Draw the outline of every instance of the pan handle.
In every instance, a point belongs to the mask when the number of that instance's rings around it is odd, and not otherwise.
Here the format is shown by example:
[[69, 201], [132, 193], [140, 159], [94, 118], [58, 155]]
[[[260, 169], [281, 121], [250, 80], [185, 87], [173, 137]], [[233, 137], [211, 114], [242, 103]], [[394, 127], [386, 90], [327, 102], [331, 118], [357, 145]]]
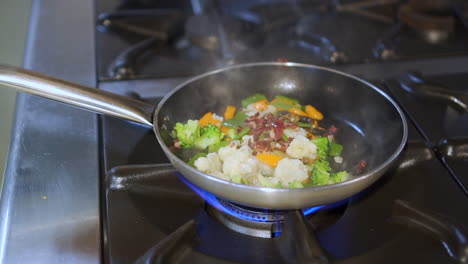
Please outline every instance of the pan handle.
[[136, 122], [153, 127], [153, 114], [155, 107], [154, 105], [123, 96], [86, 86], [70, 82], [35, 72], [12, 66], [4, 65], [0, 65], [0, 84], [13, 88], [19, 91], [28, 93], [90, 110], [98, 113], [117, 117]]

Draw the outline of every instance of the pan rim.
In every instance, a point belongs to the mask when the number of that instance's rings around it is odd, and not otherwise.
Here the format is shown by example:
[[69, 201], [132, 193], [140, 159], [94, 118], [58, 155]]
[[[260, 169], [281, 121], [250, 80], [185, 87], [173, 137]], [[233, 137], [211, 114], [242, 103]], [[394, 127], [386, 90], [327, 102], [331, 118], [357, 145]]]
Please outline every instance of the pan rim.
[[[164, 96], [162, 100], [158, 103], [153, 115], [153, 129], [157, 139], [163, 150], [166, 154], [170, 153], [170, 160], [176, 159], [183, 167], [193, 173], [200, 174], [209, 179], [220, 184], [241, 188], [245, 190], [266, 192], [266, 193], [297, 192], [308, 192], [312, 190], [319, 190], [334, 189], [353, 184], [367, 179], [389, 167], [392, 163], [400, 154], [407, 143], [408, 133], [408, 127], [406, 118], [403, 111], [397, 103], [387, 94], [379, 88], [365, 80], [353, 75], [327, 67], [310, 64], [291, 62], [256, 62], [250, 63], [238, 64], [221, 68], [192, 77], [177, 86]], [[166, 145], [162, 139], [158, 129], [159, 125], [158, 121], [159, 113], [165, 103], [171, 96], [191, 83], [209, 76], [239, 68], [255, 67], [258, 66], [272, 66], [293, 67], [315, 69], [329, 72], [349, 78], [364, 84], [378, 93], [391, 103], [398, 113], [401, 119], [403, 131], [401, 141], [397, 148], [392, 155], [379, 165], [370, 171], [353, 179], [338, 183], [318, 186], [314, 186], [302, 188], [281, 188], [263, 187], [240, 184], [221, 179], [202, 172], [192, 167], [175, 155]]]

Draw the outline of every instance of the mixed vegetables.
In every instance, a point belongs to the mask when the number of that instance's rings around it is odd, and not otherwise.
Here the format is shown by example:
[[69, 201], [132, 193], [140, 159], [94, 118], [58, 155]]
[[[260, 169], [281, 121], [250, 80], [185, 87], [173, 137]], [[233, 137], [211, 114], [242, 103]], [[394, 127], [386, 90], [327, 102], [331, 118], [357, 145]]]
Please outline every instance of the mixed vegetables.
[[344, 159], [340, 156], [344, 147], [336, 142], [335, 137], [337, 130], [334, 126], [326, 129], [319, 126], [319, 122], [324, 118], [322, 113], [311, 105], [301, 105], [298, 100], [284, 96], [277, 95], [270, 101], [264, 94], [255, 94], [242, 100], [240, 109], [232, 105], [227, 106], [223, 116], [208, 112], [198, 120], [189, 120], [185, 123], [177, 123], [172, 133], [175, 148], [197, 150], [197, 152], [187, 163], [205, 173], [233, 182], [257, 186], [283, 188], [299, 188], [344, 182], [350, 174], [346, 171], [332, 171], [331, 163], [342, 163]]

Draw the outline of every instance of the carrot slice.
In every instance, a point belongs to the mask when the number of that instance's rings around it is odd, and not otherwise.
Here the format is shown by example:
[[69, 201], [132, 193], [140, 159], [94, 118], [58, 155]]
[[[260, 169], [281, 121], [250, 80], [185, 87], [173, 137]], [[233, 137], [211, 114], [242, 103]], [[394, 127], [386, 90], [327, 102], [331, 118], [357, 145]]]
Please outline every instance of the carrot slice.
[[234, 116], [236, 111], [236, 107], [232, 105], [228, 105], [226, 108], [224, 115], [225, 120], [232, 119]]
[[203, 127], [208, 126], [206, 125], [211, 124], [218, 126], [219, 126], [221, 125], [221, 121], [213, 118], [213, 114], [211, 112], [207, 112], [199, 121], [201, 127]]
[[259, 111], [263, 111], [268, 105], [268, 101], [265, 99], [261, 100], [260, 100], [254, 103], [254, 107]]
[[295, 108], [290, 108], [292, 109], [287, 110], [291, 113], [298, 115], [304, 116], [308, 116], [309, 115], [305, 112], [299, 109]]
[[284, 159], [281, 156], [269, 153], [259, 153], [255, 156], [259, 159], [258, 160], [272, 167], [276, 167], [281, 159]]
[[219, 129], [221, 130], [223, 134], [227, 136], [230, 129], [232, 129], [232, 128], [224, 126], [223, 126]]
[[316, 109], [316, 108], [311, 105], [307, 105], [305, 108], [305, 110], [308, 116], [314, 119], [318, 120], [322, 120], [323, 118], [323, 114]]

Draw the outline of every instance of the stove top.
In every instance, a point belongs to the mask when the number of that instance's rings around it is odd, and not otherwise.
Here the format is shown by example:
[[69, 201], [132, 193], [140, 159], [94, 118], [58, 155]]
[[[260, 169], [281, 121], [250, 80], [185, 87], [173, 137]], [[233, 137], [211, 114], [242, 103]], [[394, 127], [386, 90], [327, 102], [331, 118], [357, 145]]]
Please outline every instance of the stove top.
[[[468, 55], [468, 33], [465, 3], [453, 3], [448, 6], [445, 1], [398, 1], [394, 0], [366, 1], [132, 1], [99, 0], [97, 4], [97, 51], [99, 88], [157, 104], [165, 94], [192, 75], [230, 64], [255, 61], [291, 61], [324, 65], [345, 70], [365, 77], [372, 76], [375, 84], [392, 96], [405, 112], [409, 126], [408, 144], [395, 166], [367, 190], [339, 203], [296, 211], [270, 211], [248, 208], [221, 200], [192, 186], [172, 167], [155, 139], [151, 128], [110, 117], [100, 116], [100, 135], [103, 171], [102, 182], [102, 207], [105, 263], [307, 263], [312, 260], [321, 263], [337, 262], [342, 263], [460, 263], [467, 260], [468, 180], [465, 174], [468, 162], [468, 86], [468, 72], [453, 69], [457, 58]], [[431, 59], [446, 58], [445, 66], [438, 71]], [[445, 72], [463, 72], [450, 75]]]
[[[204, 200], [198, 190], [189, 188], [180, 174], [173, 169], [154, 138], [151, 129], [110, 117], [101, 118], [105, 170], [110, 172], [104, 178], [106, 189], [104, 204], [106, 247], [105, 259], [109, 263], [157, 263], [157, 259], [163, 262], [196, 263], [296, 263], [304, 258], [304, 252], [292, 249], [291, 243], [299, 238], [316, 237], [325, 258], [331, 262], [354, 263], [410, 263], [420, 261], [427, 263], [459, 262], [467, 254], [462, 252], [466, 246], [468, 207], [466, 200], [466, 178], [462, 173], [466, 166], [466, 140], [462, 140], [443, 124], [448, 121], [444, 114], [457, 106], [437, 98], [423, 100], [422, 96], [403, 86], [409, 85], [408, 76], [418, 75], [419, 81], [434, 86], [445, 79], [445, 89], [461, 92], [466, 91], [458, 85], [468, 74], [426, 78], [414, 73], [383, 82], [374, 82], [393, 96], [406, 112], [409, 120], [409, 141], [396, 166], [367, 190], [338, 204], [303, 211], [313, 211], [301, 222], [297, 217], [277, 223], [271, 224], [249, 225], [230, 220], [231, 216], [213, 208], [220, 204], [230, 210], [237, 208], [204, 194]], [[115, 83], [102, 83], [100, 87], [157, 103], [160, 91], [180, 83], [183, 79], [162, 80], [152, 80], [153, 85], [163, 89], [151, 89], [142, 85], [139, 90], [126, 93]], [[297, 231], [297, 225], [287, 226], [291, 221], [309, 225], [313, 231]], [[426, 127], [425, 119], [428, 115], [432, 118], [431, 127]], [[463, 118], [463, 112], [452, 113], [453, 118]], [[468, 135], [468, 130], [458, 130], [459, 134]], [[298, 234], [293, 239], [290, 234]], [[127, 144], [117, 144], [123, 141]]]
[[334, 65], [397, 61], [445, 56], [468, 55], [468, 9], [465, 3], [448, 5], [444, 1], [392, 0], [370, 1], [361, 0], [347, 1], [204, 1], [200, 0], [186, 1], [129, 1], [101, 0], [97, 2], [98, 20], [97, 46], [98, 54], [98, 75], [100, 80], [138, 79], [143, 78], [163, 78], [189, 76], [227, 65], [257, 61], [278, 61], [286, 60], [311, 64]]

